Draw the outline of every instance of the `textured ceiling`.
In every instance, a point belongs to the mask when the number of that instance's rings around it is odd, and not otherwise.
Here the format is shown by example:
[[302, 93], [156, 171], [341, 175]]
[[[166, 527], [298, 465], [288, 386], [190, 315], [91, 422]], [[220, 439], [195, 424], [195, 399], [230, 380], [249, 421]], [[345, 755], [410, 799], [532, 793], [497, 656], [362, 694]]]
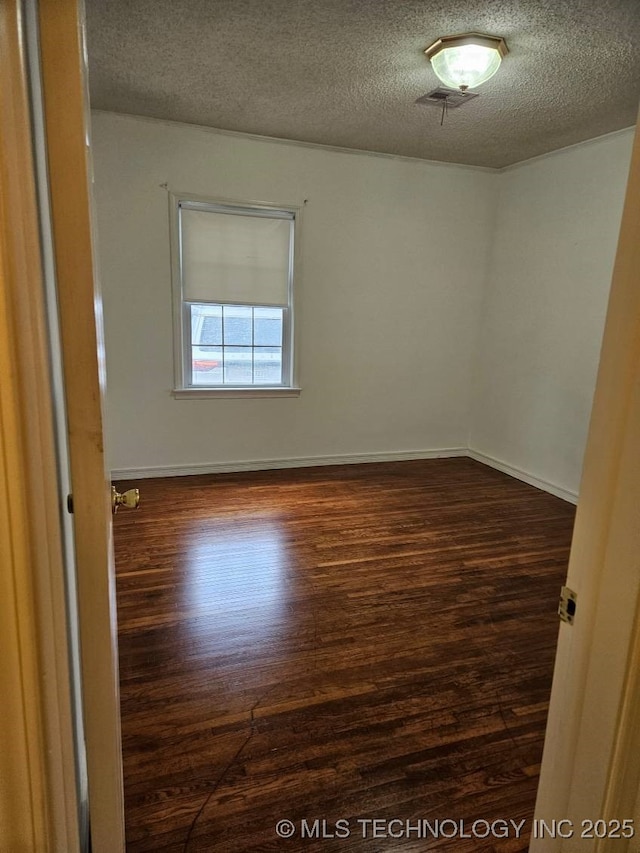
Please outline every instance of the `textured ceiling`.
[[[634, 124], [640, 97], [640, 0], [308, 0], [86, 0], [92, 107], [295, 140], [465, 164], [500, 167]], [[450, 113], [441, 128], [439, 107], [415, 105], [415, 99], [439, 85], [422, 50], [438, 37], [464, 31], [480, 31], [504, 36], [510, 51], [496, 77], [477, 89], [481, 96]]]

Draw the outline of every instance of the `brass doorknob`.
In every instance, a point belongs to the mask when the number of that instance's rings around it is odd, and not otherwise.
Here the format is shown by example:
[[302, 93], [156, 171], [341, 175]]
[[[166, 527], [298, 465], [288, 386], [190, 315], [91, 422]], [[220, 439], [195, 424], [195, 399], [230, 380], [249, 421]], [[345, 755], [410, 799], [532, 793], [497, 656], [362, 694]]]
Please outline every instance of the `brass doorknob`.
[[130, 509], [135, 509], [139, 507], [140, 499], [139, 489], [136, 488], [130, 489], [120, 494], [113, 485], [112, 487], [112, 501], [112, 513], [115, 514], [120, 506]]

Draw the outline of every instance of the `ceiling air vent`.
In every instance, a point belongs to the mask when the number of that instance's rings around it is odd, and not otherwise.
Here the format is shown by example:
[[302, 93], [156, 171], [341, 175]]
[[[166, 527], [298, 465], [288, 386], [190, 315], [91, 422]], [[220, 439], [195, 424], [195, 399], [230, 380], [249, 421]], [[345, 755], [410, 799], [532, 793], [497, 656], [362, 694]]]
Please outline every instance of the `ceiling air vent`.
[[447, 101], [447, 108], [456, 108], [478, 97], [478, 93], [467, 91], [464, 93], [457, 89], [451, 89], [444, 87], [438, 87], [431, 92], [422, 96], [416, 100], [415, 104], [426, 105], [434, 104], [442, 107], [443, 102]]

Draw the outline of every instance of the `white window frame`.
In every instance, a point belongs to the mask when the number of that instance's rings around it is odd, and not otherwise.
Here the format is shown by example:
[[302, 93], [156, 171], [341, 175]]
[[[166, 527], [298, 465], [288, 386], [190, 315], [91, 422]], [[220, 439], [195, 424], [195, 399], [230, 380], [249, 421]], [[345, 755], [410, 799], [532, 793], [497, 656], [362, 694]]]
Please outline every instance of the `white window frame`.
[[[170, 211], [170, 237], [173, 301], [174, 349], [174, 398], [256, 397], [299, 396], [300, 390], [296, 380], [296, 360], [295, 304], [298, 294], [299, 264], [299, 236], [302, 207], [288, 204], [278, 205], [269, 203], [204, 197], [187, 193], [169, 193]], [[184, 300], [182, 273], [182, 253], [180, 223], [180, 211], [181, 205], [189, 209], [218, 212], [228, 211], [234, 215], [260, 215], [269, 216], [269, 212], [289, 214], [293, 217], [293, 233], [288, 286], [288, 306], [283, 309], [282, 385], [239, 385], [197, 386], [190, 383], [191, 371], [191, 320], [190, 303]]]

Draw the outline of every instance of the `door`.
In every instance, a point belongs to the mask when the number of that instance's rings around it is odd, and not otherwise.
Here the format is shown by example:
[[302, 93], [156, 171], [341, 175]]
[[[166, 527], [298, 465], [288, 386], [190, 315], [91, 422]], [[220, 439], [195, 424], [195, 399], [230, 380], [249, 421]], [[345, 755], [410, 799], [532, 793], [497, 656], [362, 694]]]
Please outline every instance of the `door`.
[[566, 584], [578, 594], [574, 625], [561, 625], [536, 811], [536, 816], [547, 821], [568, 820], [566, 837], [533, 839], [530, 851], [583, 849], [588, 843], [589, 821], [612, 821], [598, 844], [600, 849], [625, 850], [625, 839], [606, 836], [616, 834], [616, 822], [632, 818], [640, 771], [637, 736], [640, 714], [638, 697], [640, 657], [638, 608], [640, 601], [640, 171], [640, 132], [637, 128], [614, 271]]
[[[640, 149], [636, 143], [614, 280], [568, 581], [578, 591], [578, 610], [574, 627], [562, 626], [537, 812], [539, 818], [604, 817], [614, 794], [610, 769], [623, 753], [628, 728], [617, 724], [620, 713], [633, 720], [632, 704], [623, 705], [634, 674], [631, 663], [638, 585], [633, 560], [638, 525], [629, 522], [640, 478], [632, 476], [638, 458], [640, 427], [638, 378], [640, 303]], [[108, 480], [104, 468], [102, 417], [103, 358], [99, 298], [95, 285], [90, 214], [89, 158], [82, 13], [74, 1], [40, 0], [39, 7], [43, 86], [53, 233], [58, 281], [71, 471], [74, 499], [91, 824], [94, 853], [116, 853], [124, 848], [115, 604]], [[532, 851], [550, 850], [566, 842], [533, 839]], [[636, 768], [628, 766], [624, 794], [637, 784]]]
[[73, 0], [41, 0], [37, 3], [40, 45], [40, 64], [54, 262], [56, 274], [73, 509], [84, 713], [92, 853], [117, 853], [124, 850], [124, 832], [114, 565], [112, 541], [110, 485], [105, 466], [103, 428], [104, 355], [100, 298], [95, 271], [91, 217], [91, 162], [89, 141], [83, 6]]

